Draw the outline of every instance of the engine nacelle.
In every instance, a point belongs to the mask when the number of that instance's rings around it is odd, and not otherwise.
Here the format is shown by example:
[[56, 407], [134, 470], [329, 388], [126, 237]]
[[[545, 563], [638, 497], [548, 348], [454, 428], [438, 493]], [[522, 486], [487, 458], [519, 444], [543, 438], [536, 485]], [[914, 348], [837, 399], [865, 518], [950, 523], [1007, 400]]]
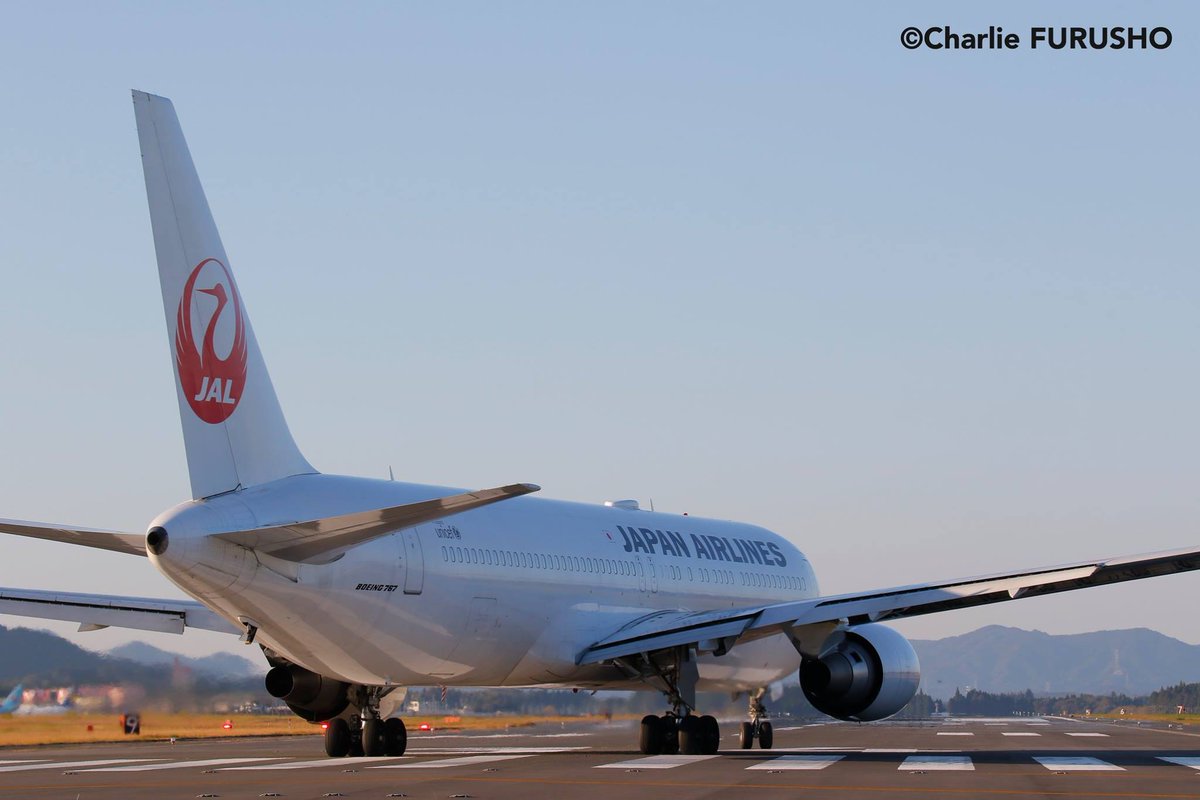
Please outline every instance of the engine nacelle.
[[801, 688], [809, 702], [819, 711], [835, 718], [850, 721], [875, 721], [891, 716], [901, 710], [916, 695], [920, 680], [920, 665], [916, 654], [908, 640], [895, 631], [882, 625], [868, 624], [837, 632], [827, 640], [818, 659], [805, 659], [800, 669]]
[[349, 705], [348, 684], [321, 675], [293, 664], [284, 664], [272, 668], [267, 674], [265, 681], [267, 691], [273, 696], [284, 701], [294, 713], [310, 722], [328, 720], [340, 714]]

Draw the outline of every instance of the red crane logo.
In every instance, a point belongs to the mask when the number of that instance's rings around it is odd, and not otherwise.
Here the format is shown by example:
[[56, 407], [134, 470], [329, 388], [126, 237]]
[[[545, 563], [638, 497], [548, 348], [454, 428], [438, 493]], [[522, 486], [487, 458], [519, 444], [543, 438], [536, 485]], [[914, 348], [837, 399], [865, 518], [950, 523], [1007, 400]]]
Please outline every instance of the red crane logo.
[[[203, 421], [212, 424], [223, 422], [234, 412], [242, 396], [246, 381], [248, 353], [246, 327], [239, 296], [227, 267], [217, 259], [208, 258], [196, 265], [186, 282], [178, 310], [175, 346], [177, 369], [183, 393], [195, 414]], [[208, 321], [201, 348], [197, 348], [192, 325], [193, 297], [195, 290], [216, 298], [216, 307]], [[215, 346], [218, 325], [231, 297], [233, 306], [234, 332], [232, 344], [225, 358], [217, 357]], [[211, 288], [195, 289], [197, 281], [206, 265], [218, 266], [223, 276]]]

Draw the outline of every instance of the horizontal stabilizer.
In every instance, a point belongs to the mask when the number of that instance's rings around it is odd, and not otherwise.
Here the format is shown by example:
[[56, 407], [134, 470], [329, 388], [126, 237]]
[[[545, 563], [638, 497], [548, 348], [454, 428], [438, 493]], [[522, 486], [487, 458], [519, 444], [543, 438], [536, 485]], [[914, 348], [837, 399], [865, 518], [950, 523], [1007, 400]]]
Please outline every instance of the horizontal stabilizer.
[[106, 530], [62, 526], [53, 524], [16, 520], [0, 519], [0, 533], [6, 533], [34, 538], [56, 541], [135, 555], [145, 556], [145, 534], [119, 532]]
[[534, 492], [541, 488], [533, 484], [519, 483], [496, 488], [471, 492], [396, 506], [289, 524], [216, 534], [220, 538], [286, 561], [315, 564], [329, 563], [350, 548], [396, 531]]
[[186, 627], [229, 633], [241, 633], [239, 629], [196, 601], [178, 601], [76, 593], [0, 588], [0, 613], [21, 616], [81, 623], [81, 630], [94, 630], [108, 626], [160, 632], [182, 633]]

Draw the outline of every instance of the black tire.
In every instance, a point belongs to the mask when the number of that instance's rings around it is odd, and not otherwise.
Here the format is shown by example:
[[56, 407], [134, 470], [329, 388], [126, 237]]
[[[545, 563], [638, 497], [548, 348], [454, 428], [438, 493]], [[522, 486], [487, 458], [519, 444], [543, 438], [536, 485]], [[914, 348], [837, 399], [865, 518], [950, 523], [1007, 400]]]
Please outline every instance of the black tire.
[[653, 715], [646, 715], [641, 722], [639, 749], [644, 755], [658, 755], [662, 753], [665, 737], [662, 723], [660, 717]]
[[740, 726], [740, 734], [739, 741], [741, 749], [751, 749], [753, 745], [753, 725], [749, 722], [742, 722]]
[[695, 716], [688, 715], [679, 720], [678, 727], [678, 737], [679, 753], [686, 755], [698, 755], [703, 753], [703, 738], [699, 721]]
[[351, 746], [351, 738], [348, 724], [344, 719], [336, 718], [328, 722], [324, 735], [324, 746], [328, 757], [339, 758], [348, 756]]
[[715, 718], [709, 715], [704, 715], [699, 718], [699, 724], [700, 738], [703, 748], [700, 754], [709, 755], [714, 755], [719, 751], [720, 735], [719, 726]]
[[761, 749], [766, 750], [772, 749], [773, 743], [773, 729], [770, 721], [764, 721], [760, 723], [759, 734], [759, 745]]
[[405, 725], [402, 719], [396, 718], [390, 718], [384, 722], [385, 755], [393, 757], [402, 756], [406, 750], [407, 742], [407, 734]]
[[674, 716], [664, 715], [661, 719], [664, 735], [664, 741], [662, 750], [662, 754], [667, 755], [675, 755], [680, 752], [679, 735], [677, 720]]
[[384, 723], [381, 719], [367, 719], [363, 724], [362, 735], [362, 747], [364, 755], [370, 757], [384, 756], [386, 752], [385, 732]]

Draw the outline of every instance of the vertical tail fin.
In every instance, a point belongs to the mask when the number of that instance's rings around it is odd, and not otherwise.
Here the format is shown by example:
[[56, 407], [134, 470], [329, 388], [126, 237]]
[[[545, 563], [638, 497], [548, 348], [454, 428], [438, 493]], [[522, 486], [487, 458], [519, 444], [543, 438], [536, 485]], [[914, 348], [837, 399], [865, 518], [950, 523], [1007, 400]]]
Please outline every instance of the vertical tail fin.
[[0, 713], [13, 713], [21, 704], [23, 688], [23, 684], [18, 684], [12, 690], [6, 698], [0, 704]]
[[315, 472], [292, 439], [244, 307], [173, 106], [167, 99], [134, 90], [133, 99], [158, 266], [193, 497], [202, 498], [291, 475]]

